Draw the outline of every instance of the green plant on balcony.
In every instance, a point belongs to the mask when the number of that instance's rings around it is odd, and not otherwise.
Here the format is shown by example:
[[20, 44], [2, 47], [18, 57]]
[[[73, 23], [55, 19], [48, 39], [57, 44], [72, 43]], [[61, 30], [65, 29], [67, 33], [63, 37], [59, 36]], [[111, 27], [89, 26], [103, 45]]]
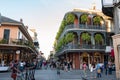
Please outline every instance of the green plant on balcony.
[[102, 35], [100, 34], [96, 34], [95, 37], [95, 42], [98, 46], [99, 45], [102, 43], [103, 39]]
[[62, 38], [60, 40], [56, 45], [55, 43], [55, 47], [54, 45], [56, 51], [60, 50], [62, 47], [63, 46], [74, 40], [74, 34], [72, 33], [67, 33], [66, 36], [65, 36]]
[[0, 39], [0, 44], [6, 44], [7, 42], [7, 40], [6, 39], [2, 39], [1, 41]]
[[22, 39], [18, 39], [17, 41], [17, 45], [23, 45], [23, 40]]
[[68, 43], [74, 40], [74, 36], [75, 37], [73, 33], [67, 33], [67, 35], [65, 37], [65, 42]]
[[91, 41], [91, 37], [89, 33], [85, 32], [86, 33], [82, 33], [81, 38], [84, 42], [86, 44], [88, 44], [89, 41]]
[[61, 38], [57, 45], [55, 47], [56, 51], [60, 50], [60, 48], [64, 45], [65, 41], [64, 37], [62, 38]]
[[82, 24], [87, 24], [88, 20], [88, 15], [87, 14], [83, 14], [80, 18]]
[[74, 14], [70, 13], [69, 12], [66, 16], [65, 20], [66, 20], [67, 25], [74, 24], [75, 17]]
[[102, 19], [100, 16], [97, 16], [93, 18], [93, 23], [96, 25], [100, 25], [100, 23]]
[[58, 40], [65, 27], [66, 26], [66, 22], [67, 21], [63, 20], [59, 29], [56, 36], [56, 40]]

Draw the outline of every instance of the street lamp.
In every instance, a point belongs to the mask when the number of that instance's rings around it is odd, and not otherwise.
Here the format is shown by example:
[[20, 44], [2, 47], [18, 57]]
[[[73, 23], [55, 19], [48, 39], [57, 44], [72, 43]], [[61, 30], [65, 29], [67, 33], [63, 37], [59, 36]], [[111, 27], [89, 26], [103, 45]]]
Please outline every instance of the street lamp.
[[17, 49], [16, 54], [20, 54], [20, 50], [18, 50]]

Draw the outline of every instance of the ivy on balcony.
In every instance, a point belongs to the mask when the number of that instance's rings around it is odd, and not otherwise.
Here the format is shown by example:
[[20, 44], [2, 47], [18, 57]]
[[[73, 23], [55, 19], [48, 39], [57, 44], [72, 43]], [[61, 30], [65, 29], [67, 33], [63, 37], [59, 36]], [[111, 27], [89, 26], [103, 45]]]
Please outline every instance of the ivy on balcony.
[[74, 39], [74, 34], [72, 33], [67, 33], [64, 37], [60, 39], [58, 43], [54, 45], [56, 51], [60, 50], [62, 47], [70, 42], [72, 42]]
[[68, 13], [62, 22], [56, 36], [56, 40], [58, 40], [61, 35], [62, 34], [64, 29], [66, 25], [69, 25], [74, 23], [75, 17], [72, 13]]

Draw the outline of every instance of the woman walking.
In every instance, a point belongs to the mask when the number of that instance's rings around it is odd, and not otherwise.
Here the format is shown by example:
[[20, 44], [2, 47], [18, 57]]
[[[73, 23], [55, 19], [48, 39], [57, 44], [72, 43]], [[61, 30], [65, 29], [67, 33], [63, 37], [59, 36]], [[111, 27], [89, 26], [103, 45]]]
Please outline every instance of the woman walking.
[[17, 74], [17, 72], [21, 72], [17, 69], [18, 65], [18, 61], [16, 59], [14, 63], [13, 62], [13, 67], [11, 68], [12, 70], [11, 78], [13, 78], [13, 80], [16, 80]]

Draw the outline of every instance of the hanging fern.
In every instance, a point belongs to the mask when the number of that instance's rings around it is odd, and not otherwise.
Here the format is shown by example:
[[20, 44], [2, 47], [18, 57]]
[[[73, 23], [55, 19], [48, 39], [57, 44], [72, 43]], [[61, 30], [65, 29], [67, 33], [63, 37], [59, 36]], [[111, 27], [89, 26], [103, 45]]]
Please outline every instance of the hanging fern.
[[66, 34], [65, 39], [66, 43], [68, 43], [74, 40], [74, 34], [72, 33], [67, 33], [67, 36]]
[[99, 44], [103, 41], [103, 38], [101, 34], [96, 34], [95, 37], [95, 41], [98, 45]]
[[82, 33], [81, 37], [84, 42], [85, 40], [85, 43], [89, 42], [91, 39], [91, 35], [90, 37], [89, 33]]
[[100, 23], [102, 19], [100, 16], [97, 16], [93, 18], [93, 21], [95, 25], [100, 25]]
[[81, 19], [81, 23], [86, 24], [84, 23], [88, 22], [88, 15], [87, 14], [83, 14], [80, 18], [81, 18], [80, 21]]

